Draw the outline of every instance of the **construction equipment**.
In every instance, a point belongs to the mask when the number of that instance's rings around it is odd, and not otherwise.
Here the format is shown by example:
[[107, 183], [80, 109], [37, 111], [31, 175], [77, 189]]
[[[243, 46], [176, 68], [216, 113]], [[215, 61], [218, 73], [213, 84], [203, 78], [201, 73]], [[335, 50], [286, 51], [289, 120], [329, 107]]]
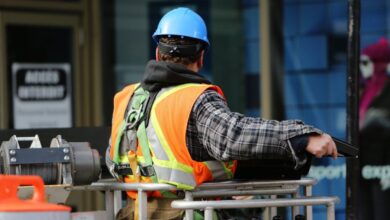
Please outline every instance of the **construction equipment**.
[[[26, 176], [4, 175], [0, 175], [0, 220], [6, 220], [10, 219], [15, 220], [29, 219], [30, 220], [70, 220], [70, 207], [59, 205], [49, 204], [45, 202], [45, 195], [44, 184], [41, 178], [37, 176]], [[19, 186], [34, 186], [34, 193], [31, 199], [24, 200], [20, 200], [17, 194]]]
[[[59, 184], [46, 187], [47, 191], [52, 194], [68, 194], [72, 190], [93, 191], [104, 191], [106, 204], [106, 219], [115, 219], [115, 215], [123, 205], [122, 191], [134, 190], [138, 192], [139, 200], [140, 219], [147, 219], [146, 209], [147, 203], [146, 192], [158, 190], [176, 190], [174, 186], [166, 184], [133, 183], [135, 184], [111, 182], [104, 180], [98, 180], [101, 168], [99, 154], [90, 148], [88, 142], [67, 142], [59, 136], [53, 138], [49, 147], [43, 149], [38, 136], [22, 137], [12, 136], [8, 141], [4, 141], [0, 148], [0, 173], [11, 174], [35, 174], [43, 177], [46, 184]], [[264, 166], [258, 163], [249, 163], [248, 167], [253, 166], [257, 168], [262, 167], [274, 167], [272, 174], [277, 173], [277, 176], [264, 176], [274, 181], [265, 180], [259, 181], [250, 169], [243, 169], [249, 172], [251, 178], [244, 180], [237, 180], [225, 182], [205, 183], [193, 190], [185, 192], [186, 199], [173, 202], [172, 207], [186, 209], [186, 219], [191, 219], [193, 209], [205, 210], [205, 217], [209, 216], [213, 209], [222, 209], [244, 207], [268, 207], [269, 216], [277, 216], [277, 206], [291, 206], [293, 216], [299, 215], [299, 206], [304, 206], [306, 219], [312, 219], [312, 205], [323, 205], [327, 206], [328, 219], [334, 219], [334, 206], [338, 199], [334, 197], [311, 197], [311, 187], [317, 182], [312, 179], [301, 179], [302, 174], [306, 173], [306, 169], [297, 171], [292, 177], [285, 169], [290, 164], [282, 164], [279, 171], [275, 169], [274, 163], [268, 164], [264, 161]], [[194, 199], [227, 196], [235, 195], [269, 195], [270, 199], [240, 200], [198, 201]], [[305, 194], [301, 196], [299, 192], [300, 186], [304, 186]], [[275, 195], [290, 195], [291, 198], [279, 198]], [[346, 156], [350, 154], [344, 150], [340, 151]], [[57, 199], [54, 202], [65, 202], [65, 198], [61, 201]], [[54, 201], [50, 194], [49, 201]]]
[[[47, 185], [54, 184], [84, 185], [89, 184], [99, 179], [101, 171], [100, 162], [100, 157], [98, 151], [91, 149], [88, 142], [68, 142], [59, 135], [51, 140], [50, 147], [42, 147], [38, 135], [31, 137], [18, 137], [14, 135], [7, 141], [2, 142], [0, 149], [0, 174], [31, 175], [36, 175], [41, 176]], [[25, 142], [31, 142], [30, 146], [26, 147]]]

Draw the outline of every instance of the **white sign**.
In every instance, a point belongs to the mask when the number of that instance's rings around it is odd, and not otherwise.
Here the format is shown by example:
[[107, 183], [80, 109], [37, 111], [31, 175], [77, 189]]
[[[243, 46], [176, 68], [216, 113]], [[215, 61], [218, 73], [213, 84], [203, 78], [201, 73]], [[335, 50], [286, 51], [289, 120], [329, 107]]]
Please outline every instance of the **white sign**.
[[12, 63], [12, 83], [13, 105], [13, 120], [15, 129], [42, 128], [64, 128], [72, 126], [72, 98], [71, 87], [70, 64], [66, 63], [52, 64], [40, 64]]

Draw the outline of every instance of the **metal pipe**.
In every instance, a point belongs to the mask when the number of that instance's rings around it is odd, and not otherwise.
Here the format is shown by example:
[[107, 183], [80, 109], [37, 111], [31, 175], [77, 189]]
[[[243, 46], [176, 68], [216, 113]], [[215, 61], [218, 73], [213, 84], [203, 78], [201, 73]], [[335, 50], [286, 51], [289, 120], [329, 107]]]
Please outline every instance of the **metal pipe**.
[[[271, 207], [270, 208], [270, 219], [272, 219], [272, 217], [277, 215], [277, 208], [273, 206]], [[273, 200], [276, 200], [277, 198], [277, 196], [276, 195], [272, 195], [269, 197]]]
[[[231, 189], [236, 188], [241, 190], [245, 189], [249, 190], [252, 188], [273, 187], [277, 187], [277, 186], [290, 188], [292, 187], [296, 187], [296, 185], [306, 186], [315, 185], [317, 182], [317, 180], [312, 178], [306, 178], [299, 180], [289, 180], [267, 181], [255, 181], [251, 182], [235, 181], [229, 181], [208, 183], [204, 183], [191, 192], [195, 195], [201, 190], [216, 189]], [[110, 179], [92, 183], [91, 185], [79, 186], [67, 186], [66, 189], [71, 190], [108, 190], [106, 189], [115, 190], [120, 190], [124, 191], [129, 190], [134, 190], [136, 191], [140, 188], [146, 191], [163, 190], [174, 190], [177, 188], [172, 185], [160, 183], [119, 183], [114, 181]]]
[[331, 203], [327, 204], [327, 219], [330, 220], [334, 220], [335, 218], [335, 207], [334, 203]]
[[114, 183], [101, 182], [97, 182], [95, 183], [94, 183], [90, 186], [86, 186], [86, 188], [92, 188], [96, 187], [97, 188], [101, 188], [111, 190], [133, 191], [143, 190], [144, 191], [156, 191], [154, 190], [163, 191], [167, 191], [176, 190], [176, 187], [172, 185], [160, 183], [118, 183], [114, 182]]
[[205, 220], [212, 220], [213, 218], [213, 208], [211, 208], [207, 207], [204, 212], [204, 214]]
[[116, 191], [113, 191], [113, 203], [114, 207], [113, 205], [114, 216], [116, 216], [116, 215], [122, 207], [122, 192], [118, 190], [114, 190]]
[[113, 220], [115, 219], [114, 208], [114, 193], [112, 191], [106, 190], [105, 193], [105, 200], [106, 216], [107, 220]]
[[[360, 0], [348, 0], [348, 27], [347, 70], [348, 74], [347, 87], [347, 138], [348, 142], [355, 146], [358, 146], [358, 134], [359, 124], [358, 112], [359, 104], [358, 95], [359, 90], [358, 85], [359, 61], [360, 55]], [[357, 219], [357, 199], [359, 175], [359, 160], [352, 158], [347, 158], [347, 172], [348, 174], [346, 179], [347, 187], [346, 193], [347, 203], [347, 219]]]
[[[295, 216], [299, 214], [300, 213], [299, 206], [293, 206], [292, 210], [293, 216]], [[299, 198], [299, 193], [297, 192], [293, 194], [293, 198]]]
[[[313, 217], [312, 206], [305, 206], [305, 211], [307, 220], [308, 219], [313, 219]], [[305, 186], [305, 196], [307, 197], [311, 197], [312, 195], [312, 186]]]
[[271, 58], [271, 30], [270, 26], [271, 21], [270, 14], [270, 0], [259, 0], [259, 17], [260, 21], [259, 34], [261, 36], [259, 44], [260, 45], [260, 58], [261, 68], [259, 73], [260, 85], [260, 91], [261, 114], [262, 118], [271, 119], [273, 115], [272, 102], [272, 93]]
[[138, 192], [137, 197], [138, 195], [138, 214], [139, 220], [144, 220], [148, 219], [147, 212], [147, 196], [146, 192], [141, 189], [139, 189]]
[[196, 191], [192, 193], [193, 197], [196, 198], [206, 198], [210, 197], [227, 196], [233, 196], [254, 195], [272, 195], [272, 194], [276, 195], [280, 195], [296, 193], [297, 192], [299, 188], [298, 186], [295, 186], [291, 188], [282, 189], [284, 188], [259, 189], [238, 190], [228, 190], [224, 189], [220, 190], [212, 190]]
[[195, 191], [197, 190], [216, 189], [224, 189], [229, 188], [229, 189], [237, 187], [238, 188], [259, 187], [270, 187], [274, 186], [291, 185], [300, 185], [304, 186], [311, 185], [315, 185], [317, 182], [317, 180], [313, 178], [302, 178], [304, 179], [296, 180], [288, 180], [266, 181], [249, 181], [251, 182], [245, 181], [230, 181], [214, 182], [204, 183], [196, 188]]
[[307, 198], [285, 199], [281, 198], [276, 200], [270, 199], [265, 199], [243, 200], [229, 200], [207, 201], [193, 201], [177, 200], [173, 201], [171, 205], [173, 208], [184, 209], [202, 209], [206, 208], [221, 209], [228, 209], [247, 208], [270, 207], [281, 207], [292, 206], [299, 205], [297, 206], [316, 205], [327, 205], [327, 204], [339, 202], [339, 198], [335, 197], [310, 197], [312, 198]]
[[[188, 209], [186, 210], [185, 211], [185, 220], [193, 220], [193, 216], [194, 214], [192, 209]], [[193, 194], [191, 192], [187, 191], [185, 193], [185, 201], [193, 201]]]
[[36, 138], [36, 136], [32, 136], [34, 137], [17, 137], [17, 139], [16, 137], [17, 141], [34, 141]]
[[359, 118], [358, 119], [359, 96], [357, 95], [359, 91], [358, 83], [360, 54], [360, 34], [359, 36], [360, 28], [360, 0], [348, 0], [348, 10], [349, 14], [348, 25], [348, 37], [347, 70], [348, 75], [347, 86], [347, 96], [348, 100], [347, 105], [347, 137], [349, 142], [353, 145], [357, 146], [357, 141]]

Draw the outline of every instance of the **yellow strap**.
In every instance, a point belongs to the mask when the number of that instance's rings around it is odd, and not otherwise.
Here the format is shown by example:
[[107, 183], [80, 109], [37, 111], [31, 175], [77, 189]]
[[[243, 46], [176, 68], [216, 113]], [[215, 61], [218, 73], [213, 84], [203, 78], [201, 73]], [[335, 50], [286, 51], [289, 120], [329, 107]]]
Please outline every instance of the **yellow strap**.
[[138, 169], [138, 165], [136, 159], [136, 153], [132, 151], [129, 151], [128, 154], [128, 158], [131, 169], [133, 173], [134, 179], [135, 182], [139, 183], [140, 181], [140, 174], [137, 169]]
[[[130, 165], [131, 168], [133, 172], [134, 180], [136, 183], [140, 182], [140, 176], [139, 172], [137, 172], [138, 165], [137, 164], [136, 157], [136, 153], [132, 151], [129, 151], [128, 154], [128, 158]], [[134, 215], [134, 219], [138, 219], [139, 213], [138, 207], [139, 209], [138, 200], [138, 195], [137, 195], [135, 200]]]
[[139, 203], [138, 196], [140, 195], [137, 195], [135, 201], [134, 205], [135, 203], [134, 212], [134, 220], [140, 219], [139, 218], [139, 213], [138, 206], [139, 208]]

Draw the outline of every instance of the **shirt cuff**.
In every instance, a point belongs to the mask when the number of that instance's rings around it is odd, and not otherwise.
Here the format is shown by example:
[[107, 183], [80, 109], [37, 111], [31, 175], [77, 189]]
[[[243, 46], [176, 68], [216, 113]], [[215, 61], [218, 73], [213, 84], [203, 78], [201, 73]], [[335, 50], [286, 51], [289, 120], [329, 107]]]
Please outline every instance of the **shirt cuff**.
[[296, 136], [292, 138], [289, 139], [291, 143], [291, 146], [296, 153], [299, 153], [304, 152], [308, 144], [309, 134], [304, 134], [302, 135]]
[[289, 139], [288, 142], [290, 146], [292, 151], [293, 151], [293, 155], [296, 163], [294, 168], [297, 170], [298, 169], [300, 169], [305, 166], [305, 165], [310, 157], [310, 156], [305, 150], [308, 144], [309, 134], [304, 134], [302, 135], [296, 136], [292, 138]]

